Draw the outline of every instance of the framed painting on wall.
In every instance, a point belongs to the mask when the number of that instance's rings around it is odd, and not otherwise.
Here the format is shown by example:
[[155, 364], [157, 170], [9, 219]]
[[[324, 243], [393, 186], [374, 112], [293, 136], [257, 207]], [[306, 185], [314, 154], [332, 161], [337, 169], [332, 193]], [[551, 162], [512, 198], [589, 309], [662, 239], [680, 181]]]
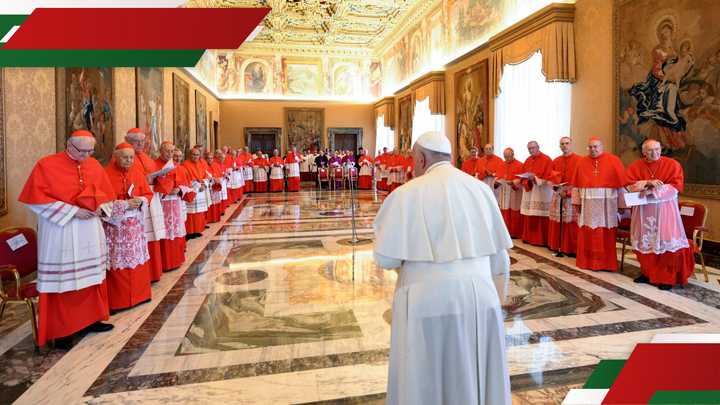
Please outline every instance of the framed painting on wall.
[[67, 68], [65, 69], [56, 69], [56, 110], [57, 124], [56, 129], [57, 151], [64, 150], [67, 139], [74, 130], [89, 130], [95, 136], [96, 142], [94, 157], [103, 165], [109, 162], [115, 145], [114, 116], [113, 68]]
[[194, 145], [190, 145], [189, 110], [189, 87], [187, 83], [175, 74], [173, 74], [173, 118], [174, 142], [176, 147], [184, 152], [187, 157], [188, 150]]
[[486, 59], [478, 63], [455, 73], [455, 120], [456, 138], [458, 165], [469, 155], [472, 147], [482, 148], [485, 143], [489, 142], [488, 131], [489, 126], [486, 121], [488, 117], [488, 61]]
[[205, 96], [197, 90], [195, 90], [195, 111], [196, 133], [196, 145], [201, 145], [207, 150], [208, 140], [207, 132], [208, 134], [207, 105]]
[[8, 213], [7, 194], [7, 180], [6, 157], [6, 142], [5, 129], [4, 91], [3, 70], [0, 68], [0, 217]]
[[320, 108], [291, 108], [285, 107], [285, 131], [287, 135], [287, 139], [284, 146], [288, 149], [291, 145], [295, 145], [300, 152], [306, 149], [317, 150], [323, 145], [327, 145], [327, 141], [320, 138], [322, 137], [324, 126], [324, 109]]
[[615, 151], [627, 165], [641, 156], [641, 144], [646, 139], [658, 139], [663, 145], [663, 155], [675, 159], [682, 165], [685, 175], [685, 194], [699, 197], [720, 199], [720, 134], [720, 103], [718, 96], [720, 89], [720, 26], [716, 18], [720, 13], [720, 2], [713, 0], [616, 0], [614, 10], [615, 108]]
[[145, 146], [146, 152], [152, 156], [159, 156], [159, 148], [162, 142], [161, 129], [163, 121], [163, 111], [164, 89], [163, 70], [159, 68], [136, 68], [136, 94], [137, 102], [136, 107], [137, 123], [137, 127], [143, 130], [146, 135], [147, 142]]
[[399, 113], [398, 117], [399, 121], [398, 140], [398, 147], [400, 151], [409, 150], [411, 146], [412, 134], [413, 104], [413, 98], [411, 94], [399, 99], [398, 104]]

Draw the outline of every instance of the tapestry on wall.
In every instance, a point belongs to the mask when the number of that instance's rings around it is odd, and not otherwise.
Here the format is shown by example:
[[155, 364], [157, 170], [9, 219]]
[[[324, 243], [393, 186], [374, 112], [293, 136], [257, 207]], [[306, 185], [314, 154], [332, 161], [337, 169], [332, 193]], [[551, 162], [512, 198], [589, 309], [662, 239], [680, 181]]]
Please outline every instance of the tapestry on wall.
[[146, 135], [146, 152], [154, 157], [159, 156], [159, 148], [162, 142], [162, 137], [161, 130], [163, 123], [164, 84], [163, 75], [163, 70], [159, 68], [137, 68], [136, 73], [137, 123], [138, 128], [142, 129]]
[[196, 145], [202, 145], [203, 147], [207, 147], [208, 141], [207, 131], [208, 133], [207, 108], [206, 99], [204, 95], [197, 90], [195, 90], [195, 111], [196, 133]]
[[285, 131], [287, 135], [287, 147], [296, 146], [299, 151], [307, 149], [318, 150], [322, 144], [327, 144], [321, 138], [324, 126], [324, 109], [312, 108], [285, 108], [285, 123], [286, 121]]
[[6, 178], [7, 174], [6, 169], [6, 146], [5, 125], [4, 118], [5, 114], [4, 107], [4, 89], [3, 72], [0, 68], [0, 216], [4, 215], [8, 213], [7, 196], [7, 185]]
[[189, 106], [189, 87], [187, 83], [175, 74], [173, 74], [173, 118], [174, 142], [177, 148], [183, 151], [186, 156], [192, 146], [190, 143]]
[[398, 146], [398, 150], [403, 151], [411, 149], [412, 133], [412, 124], [413, 112], [412, 97], [409, 95], [399, 100], [398, 104], [399, 112], [399, 123]]
[[716, 18], [720, 13], [720, 3], [715, 0], [616, 0], [615, 15], [615, 36], [617, 111], [616, 151], [626, 164], [640, 157], [642, 141], [649, 138], [660, 140], [663, 146], [663, 154], [679, 161], [685, 170], [686, 193], [703, 197], [720, 198], [720, 99], [717, 95], [720, 90], [720, 27]]
[[483, 61], [460, 71], [455, 74], [455, 97], [457, 153], [459, 163], [469, 156], [471, 147], [481, 148], [488, 140], [487, 126], [485, 121], [488, 116], [488, 60]]
[[113, 80], [113, 68], [69, 68], [57, 70], [57, 96], [58, 106], [57, 113], [58, 121], [57, 130], [58, 150], [63, 150], [67, 139], [74, 130], [89, 130], [95, 136], [96, 142], [94, 157], [103, 165], [109, 162], [115, 145], [114, 125]]

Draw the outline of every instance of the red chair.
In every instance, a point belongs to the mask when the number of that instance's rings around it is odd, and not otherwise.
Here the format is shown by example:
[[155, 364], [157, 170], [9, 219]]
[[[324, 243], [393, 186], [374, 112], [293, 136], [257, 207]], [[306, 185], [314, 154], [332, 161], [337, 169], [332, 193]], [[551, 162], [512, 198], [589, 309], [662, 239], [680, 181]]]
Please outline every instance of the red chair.
[[330, 183], [329, 185], [330, 180], [329, 178], [328, 169], [324, 167], [319, 167], [318, 170], [317, 179], [318, 177], [318, 184], [320, 188], [321, 191], [323, 182], [327, 182], [328, 184], [328, 188], [330, 188]]
[[631, 219], [629, 218], [624, 218], [619, 222], [616, 232], [616, 240], [622, 244], [622, 248], [620, 268], [621, 272], [623, 270], [625, 254], [626, 252], [626, 246], [630, 245], [631, 233], [630, 235]]
[[704, 274], [705, 282], [709, 282], [708, 272], [705, 265], [704, 257], [702, 250], [704, 239], [704, 233], [709, 231], [706, 227], [708, 212], [707, 208], [704, 204], [688, 200], [679, 202], [681, 217], [685, 231], [694, 253], [698, 255], [700, 259], [702, 271]]
[[[37, 323], [34, 299], [39, 296], [35, 282], [25, 283], [21, 279], [37, 271], [38, 253], [37, 235], [34, 230], [29, 228], [6, 228], [0, 232], [0, 321], [8, 303], [25, 303], [29, 311], [32, 329], [35, 344], [37, 345]], [[7, 240], [23, 235], [28, 243], [14, 251], [9, 247]]]

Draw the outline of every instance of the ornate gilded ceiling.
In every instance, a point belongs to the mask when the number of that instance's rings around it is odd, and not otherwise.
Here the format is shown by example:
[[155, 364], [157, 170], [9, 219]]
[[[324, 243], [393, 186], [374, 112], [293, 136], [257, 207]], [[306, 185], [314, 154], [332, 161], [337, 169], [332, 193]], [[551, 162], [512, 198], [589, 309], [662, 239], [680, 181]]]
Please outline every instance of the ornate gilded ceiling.
[[[373, 49], [383, 42], [414, 5], [428, 0], [189, 0], [186, 6], [191, 7], [271, 7], [273, 11], [265, 18], [263, 30], [254, 40], [243, 45], [243, 49], [281, 49], [286, 53], [293, 50], [312, 50], [323, 51], [329, 54], [340, 53], [371, 56]], [[344, 49], [347, 52], [336, 52]]]

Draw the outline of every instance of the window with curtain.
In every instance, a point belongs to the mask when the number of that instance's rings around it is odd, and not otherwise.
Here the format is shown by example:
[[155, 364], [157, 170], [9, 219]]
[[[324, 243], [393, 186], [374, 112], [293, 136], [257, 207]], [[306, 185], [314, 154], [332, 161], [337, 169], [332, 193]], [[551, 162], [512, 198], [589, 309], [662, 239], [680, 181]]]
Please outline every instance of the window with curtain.
[[382, 150], [382, 148], [386, 147], [390, 150], [394, 149], [395, 139], [394, 131], [390, 128], [385, 126], [384, 121], [384, 115], [379, 115], [376, 121], [376, 147], [374, 151], [369, 151], [372, 156], [377, 156], [377, 150]]
[[495, 101], [495, 123], [494, 142], [496, 154], [501, 155], [504, 148], [511, 147], [515, 152], [515, 157], [523, 162], [528, 156], [527, 143], [532, 140], [538, 141], [542, 152], [552, 157], [559, 153], [559, 138], [570, 135], [571, 93], [571, 83], [547, 82], [542, 72], [542, 55], [538, 52], [526, 61], [516, 65], [505, 65], [500, 83], [500, 94]]
[[431, 114], [430, 105], [430, 100], [427, 96], [425, 99], [416, 102], [413, 114], [412, 126], [411, 145], [414, 145], [417, 138], [425, 132], [430, 131], [437, 131], [444, 134], [444, 129], [445, 115], [435, 115]]

